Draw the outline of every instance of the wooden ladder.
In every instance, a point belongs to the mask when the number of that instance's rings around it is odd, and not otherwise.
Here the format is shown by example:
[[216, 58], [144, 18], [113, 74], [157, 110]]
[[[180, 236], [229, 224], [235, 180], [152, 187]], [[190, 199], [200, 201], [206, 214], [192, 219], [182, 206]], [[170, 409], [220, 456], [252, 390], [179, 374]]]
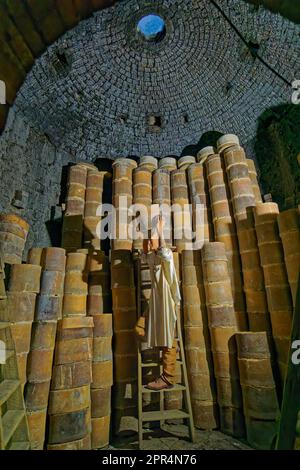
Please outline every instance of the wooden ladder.
[[292, 357], [295, 352], [293, 345], [297, 340], [298, 344], [297, 349], [299, 349], [300, 333], [300, 272], [299, 274], [296, 302], [295, 306], [291, 339], [291, 350], [284, 389], [278, 436], [276, 446], [276, 450], [293, 450], [295, 446], [296, 438], [300, 438], [300, 364], [293, 363]]
[[4, 267], [0, 253], [0, 450], [30, 450], [30, 445], [28, 427], [24, 401], [21, 383], [19, 379], [19, 374], [17, 360], [14, 343], [9, 322], [8, 323], [7, 301], [4, 280], [5, 276]]
[[[138, 347], [138, 422], [139, 444], [139, 449], [143, 448], [143, 424], [151, 422], [160, 422], [160, 427], [162, 428], [166, 420], [183, 420], [187, 421], [189, 431], [189, 435], [191, 442], [195, 442], [195, 437], [193, 417], [188, 380], [180, 320], [179, 314], [177, 312], [177, 324], [176, 326], [177, 334], [175, 339], [178, 345], [178, 349], [179, 357], [176, 362], [181, 366], [182, 374], [182, 383], [174, 385], [172, 389], [165, 389], [161, 391], [152, 391], [146, 388], [143, 384], [143, 370], [146, 368], [160, 367], [160, 375], [163, 371], [163, 365], [160, 359], [153, 362], [143, 361], [142, 356], [141, 346]], [[182, 391], [183, 394], [184, 410], [164, 410], [164, 394], [168, 392], [173, 392], [176, 391]], [[139, 256], [135, 257], [137, 278], [136, 276], [137, 293], [137, 306], [138, 318], [141, 314], [141, 293], [142, 289], [141, 282], [141, 273], [142, 269], [148, 269], [147, 265], [143, 265]], [[155, 411], [143, 411], [143, 395], [146, 393], [160, 394], [159, 406], [159, 410]]]

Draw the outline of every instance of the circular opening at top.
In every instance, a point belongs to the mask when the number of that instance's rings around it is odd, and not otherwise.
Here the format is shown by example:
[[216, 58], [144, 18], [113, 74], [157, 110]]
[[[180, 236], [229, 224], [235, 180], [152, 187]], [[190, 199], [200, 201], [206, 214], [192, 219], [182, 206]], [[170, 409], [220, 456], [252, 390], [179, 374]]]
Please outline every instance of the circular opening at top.
[[161, 41], [164, 37], [166, 32], [166, 28], [165, 21], [159, 15], [153, 14], [149, 14], [142, 17], [139, 21], [137, 25], [137, 30], [142, 36], [146, 41], [153, 42], [157, 42]]

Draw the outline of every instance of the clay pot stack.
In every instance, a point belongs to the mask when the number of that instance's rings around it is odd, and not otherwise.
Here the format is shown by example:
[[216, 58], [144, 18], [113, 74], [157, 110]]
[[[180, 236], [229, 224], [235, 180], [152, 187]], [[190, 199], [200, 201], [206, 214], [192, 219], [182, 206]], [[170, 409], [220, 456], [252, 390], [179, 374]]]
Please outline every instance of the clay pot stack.
[[107, 446], [109, 442], [111, 403], [111, 388], [113, 381], [112, 342], [112, 320], [111, 307], [110, 280], [110, 268], [108, 259], [103, 252], [90, 250], [88, 256], [88, 292], [87, 307], [88, 315], [93, 317], [94, 322], [93, 339], [93, 350], [92, 371], [93, 381], [91, 385], [92, 448], [97, 449]]
[[103, 201], [103, 195], [106, 182], [112, 176], [107, 172], [102, 172], [96, 169], [87, 171], [84, 214], [83, 225], [83, 242], [85, 247], [91, 246], [93, 240], [95, 239], [99, 240], [100, 224], [102, 217], [100, 212]]
[[205, 244], [202, 253], [202, 261], [208, 320], [210, 332], [215, 376], [217, 385], [217, 395], [220, 412], [221, 430], [226, 433], [238, 437], [243, 437], [244, 433], [244, 420], [236, 352], [235, 335], [238, 330], [234, 310], [230, 279], [228, 270], [226, 253], [224, 244], [216, 242]]
[[55, 345], [57, 325], [57, 321], [62, 318], [62, 307], [64, 287], [65, 265], [66, 261], [65, 250], [60, 248], [47, 248], [43, 250], [41, 259], [42, 269], [40, 294], [37, 299], [35, 317], [32, 329], [30, 352], [28, 359], [27, 370], [27, 382], [25, 392], [25, 400], [30, 436], [31, 448], [35, 450], [42, 450], [44, 446], [46, 426], [47, 411]]
[[37, 294], [40, 292], [40, 287], [41, 267], [27, 264], [14, 264], [11, 269], [8, 293], [7, 292], [8, 320], [11, 324], [11, 331], [15, 346], [20, 379], [23, 390], [27, 380], [27, 359], [30, 348], [32, 325], [34, 318]]
[[137, 346], [135, 338], [134, 329], [137, 320], [136, 303], [136, 297], [134, 279], [134, 269], [132, 257], [132, 253], [127, 250], [113, 250], [111, 253], [111, 278], [113, 309], [114, 341], [114, 372], [113, 405], [114, 412], [113, 421], [113, 429], [115, 434], [125, 433], [130, 434], [137, 431]]
[[238, 353], [238, 359], [246, 423], [247, 439], [250, 445], [257, 449], [266, 450], [270, 449], [275, 443], [277, 432], [277, 425], [280, 412], [277, 396], [273, 372], [273, 365], [271, 361], [270, 348], [266, 332], [256, 333], [245, 332], [236, 334]]
[[174, 234], [174, 243], [179, 254], [184, 250], [192, 249], [192, 214], [189, 209], [189, 198], [187, 180], [187, 176], [185, 170], [179, 169], [181, 170], [175, 170], [171, 172], [171, 186], [172, 206], [176, 205], [178, 207], [178, 211], [174, 210], [173, 214]]
[[[166, 410], [181, 410], [183, 406], [183, 392], [180, 390], [173, 390], [175, 391], [164, 392], [164, 406]], [[180, 357], [179, 352], [177, 352], [177, 358], [175, 374], [175, 384], [182, 384], [182, 367], [179, 361]], [[180, 260], [180, 256], [177, 252], [173, 252], [173, 256], [174, 264], [178, 281], [181, 287], [181, 277]], [[183, 313], [182, 304], [179, 306], [177, 306], [176, 311], [177, 316], [180, 320], [180, 326], [183, 334], [184, 323], [183, 325]], [[179, 324], [177, 323], [175, 334], [176, 337], [178, 337], [177, 329]], [[155, 378], [159, 376], [160, 372], [154, 374]], [[178, 343], [174, 341], [173, 345], [177, 347]], [[177, 419], [174, 424], [178, 424]], [[182, 291], [181, 296], [182, 298]]]
[[91, 374], [94, 318], [79, 316], [75, 317], [63, 318], [58, 324], [53, 373], [50, 394], [48, 412], [49, 417], [48, 450], [67, 450], [90, 449], [91, 421], [91, 406], [90, 386], [92, 378]]
[[[94, 250], [89, 250], [88, 255], [88, 264], [87, 268], [88, 272], [88, 286], [87, 309], [87, 314], [91, 316], [104, 313], [111, 313], [112, 310], [110, 278], [110, 267], [108, 258], [102, 251]], [[84, 252], [86, 250], [80, 250]]]
[[97, 314], [93, 316], [94, 325], [93, 336], [93, 349], [92, 372], [93, 380], [91, 386], [91, 417], [92, 431], [91, 435], [92, 449], [98, 449], [103, 448], [109, 445], [111, 405], [111, 388], [113, 384], [112, 341], [112, 314]]
[[2, 253], [3, 258], [3, 262], [9, 264], [22, 264], [22, 259], [23, 253], [29, 230], [29, 224], [24, 220], [20, 217], [14, 214], [0, 214], [0, 253]]
[[288, 279], [293, 299], [293, 304], [295, 307], [296, 301], [297, 286], [300, 267], [300, 217], [297, 209], [291, 209], [278, 214], [278, 224], [284, 252], [284, 256]]
[[112, 246], [114, 250], [131, 250], [133, 245], [132, 237], [128, 230], [129, 230], [130, 217], [128, 215], [128, 209], [133, 203], [132, 180], [132, 176], [133, 170], [137, 167], [137, 163], [133, 160], [126, 158], [117, 158], [113, 164], [113, 204], [116, 213], [115, 238], [112, 242]]
[[164, 214], [167, 222], [165, 228], [169, 232], [164, 234], [165, 238], [166, 246], [170, 247], [173, 245], [172, 238], [173, 231], [172, 227], [171, 206], [171, 190], [170, 173], [168, 169], [163, 168], [159, 168], [153, 172], [153, 204], [158, 204], [162, 206], [162, 211]]
[[69, 167], [67, 188], [66, 205], [63, 221], [62, 236], [62, 247], [66, 249], [67, 252], [71, 252], [81, 248], [82, 244], [83, 230], [83, 222], [85, 206], [85, 199], [87, 176], [87, 167], [80, 164]]
[[79, 253], [68, 253], [67, 258], [63, 305], [63, 317], [67, 317], [86, 316], [87, 312], [88, 277], [89, 271], [87, 254], [77, 252]]
[[293, 313], [293, 303], [288, 280], [284, 258], [284, 254], [278, 229], [277, 218], [279, 214], [279, 210], [277, 204], [273, 203], [265, 203], [257, 205], [254, 211], [255, 219], [255, 225], [258, 241], [261, 263], [263, 268], [265, 285], [269, 310], [271, 319], [272, 331], [277, 357], [277, 361], [283, 386], [285, 379], [290, 349]]
[[259, 204], [263, 202], [262, 199], [261, 193], [258, 181], [258, 177], [256, 168], [255, 163], [252, 159], [246, 159], [247, 164], [248, 166], [249, 176], [251, 181], [253, 193], [254, 195], [256, 204]]
[[230, 203], [230, 195], [228, 185], [227, 187], [220, 156], [216, 153], [208, 156], [205, 164], [206, 166], [211, 204], [215, 236], [216, 241], [224, 243], [228, 262], [228, 267], [230, 275], [235, 310], [238, 328], [243, 331], [248, 329], [248, 322], [246, 309], [243, 290], [243, 280], [241, 263], [240, 259], [238, 242], [235, 224]]
[[[152, 171], [146, 166], [140, 166], [133, 171], [133, 203], [136, 205], [141, 205], [140, 210], [140, 223], [136, 225], [136, 230], [141, 232], [144, 238], [148, 239], [148, 232], [151, 228], [151, 215], [152, 193]], [[138, 250], [143, 248], [143, 238], [137, 240], [134, 236], [133, 244], [133, 248]]]
[[194, 421], [195, 426], [200, 429], [209, 430], [214, 429], [218, 427], [218, 407], [216, 401], [216, 395], [211, 350], [211, 345], [208, 324], [204, 286], [200, 251], [183, 251], [182, 256], [182, 264], [184, 316], [184, 327], [185, 351]]
[[246, 159], [244, 151], [241, 147], [236, 146], [226, 149], [223, 154], [230, 190], [235, 221], [236, 225], [243, 271], [244, 287], [250, 331], [263, 331], [270, 332], [270, 320], [268, 310], [263, 271], [261, 267], [260, 257], [255, 229], [253, 210], [255, 206], [255, 198], [253, 192]]
[[[205, 169], [201, 163], [194, 163], [189, 166], [187, 170], [189, 191], [193, 214], [193, 228], [198, 244], [197, 248], [201, 249], [204, 243], [213, 240], [212, 226], [210, 222], [210, 202], [208, 193], [206, 189]], [[197, 220], [197, 209], [201, 219], [202, 219], [200, 224]], [[197, 204], [202, 206], [200, 208]]]

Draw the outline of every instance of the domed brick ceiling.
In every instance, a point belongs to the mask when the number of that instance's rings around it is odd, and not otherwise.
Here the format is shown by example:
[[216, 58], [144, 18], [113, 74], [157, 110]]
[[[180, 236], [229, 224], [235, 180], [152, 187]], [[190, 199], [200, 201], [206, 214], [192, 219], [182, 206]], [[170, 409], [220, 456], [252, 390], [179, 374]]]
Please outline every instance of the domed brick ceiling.
[[[251, 147], [251, 142], [255, 136], [258, 117], [268, 108], [291, 100], [292, 88], [255, 57], [256, 52], [288, 82], [300, 77], [300, 52], [299, 27], [280, 16], [236, 0], [221, 2], [223, 13], [217, 10], [210, 1], [162, 0], [157, 1], [125, 0], [106, 10], [99, 11], [60, 38], [38, 60], [18, 93], [15, 106], [37, 129], [46, 134], [56, 147], [77, 157], [92, 160], [97, 158], [149, 154], [160, 157], [171, 154], [180, 155], [185, 147], [198, 142], [203, 133], [210, 131], [238, 133], [244, 145]], [[151, 13], [159, 15], [165, 21], [165, 28], [159, 35], [148, 40], [136, 29], [141, 17]], [[233, 28], [232, 24], [239, 30], [245, 41], [251, 41], [253, 49], [252, 54]]]

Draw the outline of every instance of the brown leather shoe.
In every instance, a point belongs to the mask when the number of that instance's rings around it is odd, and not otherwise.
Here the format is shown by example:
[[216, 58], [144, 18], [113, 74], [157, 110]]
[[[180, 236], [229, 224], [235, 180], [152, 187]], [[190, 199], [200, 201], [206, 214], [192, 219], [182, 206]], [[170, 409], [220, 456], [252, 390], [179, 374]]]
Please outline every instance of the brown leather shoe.
[[152, 382], [149, 383], [144, 387], [150, 390], [158, 391], [166, 389], [170, 389], [173, 388], [173, 385], [166, 380], [163, 376], [161, 376], [157, 378]]

